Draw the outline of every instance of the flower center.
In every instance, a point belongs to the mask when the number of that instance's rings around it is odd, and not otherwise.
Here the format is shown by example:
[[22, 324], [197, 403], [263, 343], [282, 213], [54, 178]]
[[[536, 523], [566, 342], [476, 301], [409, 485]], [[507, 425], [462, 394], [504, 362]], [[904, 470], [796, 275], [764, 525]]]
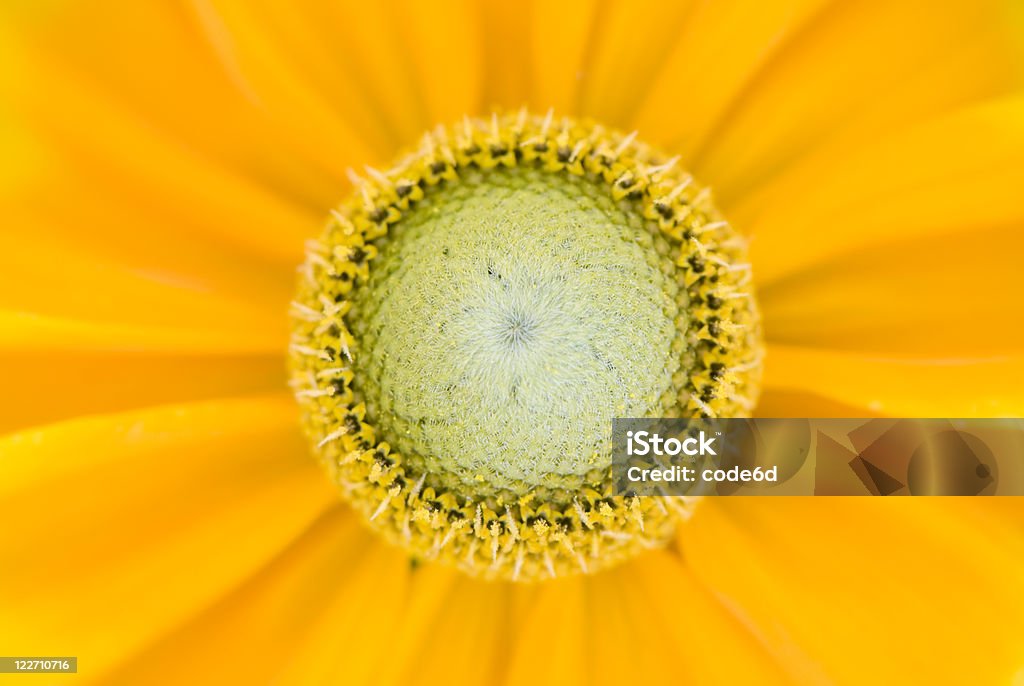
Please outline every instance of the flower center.
[[708, 195], [670, 160], [626, 136], [567, 120], [560, 123], [519, 114], [437, 130], [385, 174], [371, 169], [352, 200], [335, 212], [323, 238], [311, 245], [293, 310], [292, 381], [317, 452], [354, 507], [385, 535], [417, 557], [446, 561], [478, 575], [528, 580], [602, 568], [666, 540], [694, 502], [686, 499], [622, 496], [611, 493], [610, 427], [613, 416], [738, 416], [748, 411], [756, 397], [762, 348], [743, 242], [709, 204]]
[[363, 354], [355, 357], [356, 388], [365, 400], [369, 420], [381, 427], [385, 439], [415, 465], [453, 486], [463, 483], [524, 495], [537, 486], [580, 487], [587, 472], [610, 465], [604, 439], [614, 416], [645, 416], [671, 410], [659, 404], [681, 362], [670, 350], [676, 338], [684, 345], [685, 327], [676, 326], [678, 313], [668, 243], [659, 237], [660, 254], [641, 218], [620, 208], [606, 191], [587, 179], [526, 168], [488, 170], [467, 170], [456, 185], [431, 189], [423, 200], [391, 229], [365, 288], [357, 290], [348, 319]]

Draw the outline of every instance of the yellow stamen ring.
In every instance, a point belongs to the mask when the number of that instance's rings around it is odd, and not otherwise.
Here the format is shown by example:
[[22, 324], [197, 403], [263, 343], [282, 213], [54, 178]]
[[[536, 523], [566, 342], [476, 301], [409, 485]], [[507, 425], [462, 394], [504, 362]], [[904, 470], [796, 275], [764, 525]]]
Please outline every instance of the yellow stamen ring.
[[[558, 202], [586, 202], [573, 226], [631, 225], [613, 245], [596, 230], [593, 255], [615, 254], [613, 268], [633, 281], [649, 267], [657, 291], [638, 289], [630, 295], [655, 318], [666, 316], [670, 328], [645, 343], [662, 352], [633, 355], [611, 338], [597, 358], [650, 367], [650, 387], [620, 402], [613, 388], [600, 411], [600, 421], [640, 411], [661, 416], [745, 416], [758, 394], [763, 346], [744, 242], [718, 214], [708, 196], [673, 160], [625, 135], [591, 124], [534, 117], [523, 112], [441, 128], [425, 136], [420, 147], [384, 173], [368, 169], [351, 200], [334, 212], [323, 237], [309, 246], [292, 312], [291, 380], [303, 411], [303, 422], [319, 456], [354, 508], [376, 529], [418, 558], [442, 560], [479, 576], [531, 580], [604, 568], [666, 541], [695, 503], [694, 499], [612, 496], [606, 445], [590, 456], [540, 456], [531, 464], [528, 451], [461, 460], [464, 448], [451, 428], [420, 430], [425, 418], [402, 416], [428, 402], [407, 387], [419, 368], [387, 375], [392, 353], [408, 351], [424, 338], [422, 321], [396, 330], [394, 311], [407, 322], [420, 308], [403, 307], [447, 262], [428, 263], [420, 273], [404, 269], [411, 235], [428, 246], [434, 235], [465, 240], [464, 225], [496, 210], [469, 210], [461, 198], [494, 191], [496, 182], [558, 195]], [[515, 352], [544, 330], [527, 313], [498, 340]], [[444, 409], [466, 414], [466, 396], [441, 395]], [[445, 228], [429, 212], [463, 212]], [[493, 451], [504, 435], [499, 432], [480, 440]], [[412, 401], [395, 401], [395, 383], [401, 388]], [[425, 302], [436, 302], [444, 290], [423, 295]], [[595, 373], [587, 392], [607, 378]], [[629, 262], [640, 245], [647, 257]]]

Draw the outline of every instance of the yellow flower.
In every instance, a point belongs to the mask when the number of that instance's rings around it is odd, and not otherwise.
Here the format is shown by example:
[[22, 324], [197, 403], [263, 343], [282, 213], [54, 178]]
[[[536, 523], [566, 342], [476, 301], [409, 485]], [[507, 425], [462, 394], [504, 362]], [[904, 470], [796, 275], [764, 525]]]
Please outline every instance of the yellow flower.
[[14, 0], [0, 10], [0, 126], [3, 229], [0, 238], [0, 370], [4, 388], [0, 432], [0, 654], [79, 656], [79, 673], [53, 683], [401, 683], [453, 679], [463, 683], [1017, 683], [1024, 678], [1024, 509], [1019, 499], [705, 499], [671, 544], [609, 570], [530, 584], [478, 580], [440, 564], [415, 564], [362, 525], [309, 455], [283, 370], [296, 266], [333, 207], [352, 192], [348, 170], [383, 165], [437, 124], [523, 108], [596, 120], [679, 155], [733, 225], [751, 238], [750, 252], [767, 347], [759, 415], [1024, 416], [1024, 319], [1017, 276], [1024, 253], [1024, 20], [1017, 0], [793, 0], [698, 2], [427, 3], [221, 2], [82, 3]]

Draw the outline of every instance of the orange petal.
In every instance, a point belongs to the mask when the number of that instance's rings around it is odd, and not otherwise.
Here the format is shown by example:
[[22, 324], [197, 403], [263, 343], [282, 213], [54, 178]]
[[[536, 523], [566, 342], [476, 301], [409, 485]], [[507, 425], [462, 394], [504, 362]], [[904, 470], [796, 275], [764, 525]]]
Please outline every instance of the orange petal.
[[94, 198], [86, 202], [103, 202], [115, 210], [124, 201], [129, 207], [144, 208], [149, 213], [144, 225], [96, 222], [100, 242], [107, 236], [149, 230], [151, 242], [163, 237], [178, 245], [183, 239], [201, 244], [212, 240], [227, 241], [264, 259], [295, 263], [301, 254], [301, 241], [317, 229], [322, 217], [267, 190], [253, 177], [221, 165], [202, 147], [190, 147], [147, 116], [134, 112], [117, 90], [95, 84], [91, 78], [81, 77], [38, 47], [27, 47], [18, 39], [20, 72], [2, 82], [17, 104], [16, 109], [49, 153], [37, 177], [24, 182], [25, 188], [17, 198], [4, 197], [5, 204], [20, 199], [22, 205], [37, 206], [62, 195], [62, 183], [71, 189], [70, 202], [82, 195], [76, 188], [89, 189]]
[[817, 393], [773, 388], [766, 388], [762, 394], [754, 411], [754, 417], [776, 418], [797, 417], [795, 418], [813, 417], [874, 417], [878, 414], [865, 408], [845, 404]]
[[[568, 577], [544, 582], [530, 593], [527, 605], [518, 623], [511, 627], [504, 682], [509, 685], [529, 683], [539, 686], [586, 683], [589, 677], [589, 647], [592, 632], [592, 612], [599, 612], [600, 608], [589, 605], [585, 590], [586, 580], [580, 577]], [[523, 591], [517, 589], [517, 595], [526, 596]]]
[[163, 326], [143, 326], [102, 323], [13, 311], [0, 310], [0, 352], [49, 352], [64, 351], [153, 352], [174, 353], [249, 354], [253, 353], [272, 354], [282, 349], [281, 336], [258, 333], [247, 340], [244, 329], [229, 330], [203, 329]]
[[77, 656], [95, 677], [210, 603], [272, 557], [338, 497], [311, 457], [296, 427], [294, 407], [288, 398], [274, 396], [172, 406], [70, 421], [0, 439], [0, 517], [6, 523], [0, 534], [0, 643], [15, 654], [38, 654], [39, 650]]
[[0, 434], [26, 427], [82, 416], [116, 412], [156, 405], [277, 391], [285, 387], [284, 362], [280, 355], [225, 356], [221, 355], [174, 355], [154, 353], [127, 353], [24, 350], [0, 354], [0, 374], [9, 398], [17, 398], [16, 402], [8, 401], [0, 418]]
[[593, 47], [593, 38], [603, 5], [599, 0], [566, 0], [562, 2], [539, 2], [534, 5], [530, 14], [530, 63], [531, 105], [538, 112], [545, 112], [551, 109], [560, 114], [578, 114], [580, 81]]
[[[682, 558], [670, 551], [655, 551], [625, 566], [619, 573], [619, 585], [630, 597], [626, 608], [634, 618], [630, 633], [638, 645], [631, 650], [634, 661], [661, 663], [661, 670], [675, 683], [712, 684], [777, 684], [790, 683], [772, 654], [759, 643], [757, 636], [739, 621], [700, 581]], [[664, 636], [669, 645], [659, 651], [647, 640], [653, 636]]]
[[1013, 19], [1013, 0], [955, 0], [939, 4], [925, 0], [906, 0], [896, 3], [871, 0], [863, 2], [832, 2], [775, 52], [721, 113], [690, 161], [696, 173], [714, 186], [727, 209], [759, 183], [780, 172], [807, 152], [841, 142], [845, 149], [856, 149], [880, 136], [964, 105], [1019, 89], [1024, 81], [1021, 24]]
[[200, 25], [194, 11], [185, 3], [158, 0], [129, 7], [101, 4], [86, 5], [61, 0], [44, 3], [6, 3], [0, 11], [0, 32], [7, 23], [12, 39], [3, 41], [10, 54], [11, 73], [22, 80], [31, 100], [53, 111], [48, 116], [31, 118], [29, 124], [41, 124], [61, 110], [67, 111], [56, 84], [34, 78], [40, 67], [33, 62], [37, 56], [69, 78], [90, 86], [91, 92], [102, 93], [179, 144], [201, 152], [216, 166], [223, 167], [278, 190], [303, 205], [321, 207], [336, 201], [338, 182], [318, 161], [321, 150], [308, 156], [239, 85], [239, 77], [224, 63]]
[[751, 257], [759, 283], [768, 284], [793, 272], [854, 251], [912, 239], [974, 240], [961, 234], [968, 231], [1004, 230], [1024, 225], [1024, 205], [1020, 201], [1019, 189], [1024, 183], [1024, 96], [995, 101], [934, 120], [860, 146], [857, 150], [796, 168], [734, 214], [737, 222], [752, 232]]
[[[412, 25], [430, 11], [434, 14], [432, 21], [445, 32], [458, 30], [464, 21], [471, 21], [457, 4], [450, 6], [454, 17], [449, 25], [444, 22], [445, 12], [412, 3], [319, 2], [314, 0], [279, 4], [293, 14], [304, 16], [304, 31], [294, 33], [289, 42], [280, 41], [277, 60], [302, 68], [298, 76], [304, 79], [323, 70], [323, 66], [301, 57], [310, 51], [302, 44], [315, 40], [325, 52], [324, 58], [346, 72], [344, 85], [352, 96], [333, 91], [332, 79], [320, 81], [315, 90], [343, 112], [351, 107], [374, 114], [368, 132], [373, 138], [366, 146], [348, 146], [347, 154], [367, 146], [366, 156], [358, 160], [357, 170], [365, 163], [389, 163], [397, 147], [413, 144], [432, 123], [432, 108], [439, 93], [426, 93], [428, 82], [431, 88], [447, 77], [449, 92], [453, 92], [475, 68], [463, 62], [456, 67], [458, 74], [445, 72], [453, 53], [466, 44], [465, 36], [449, 34], [422, 36], [422, 27]], [[435, 47], [435, 41], [446, 43], [445, 54], [435, 57], [423, 53]], [[267, 22], [268, 13], [262, 9], [261, 31], [277, 31], [273, 21]], [[255, 17], [251, 3], [232, 2]], [[375, 128], [386, 129], [387, 137], [378, 143]], [[361, 122], [353, 131], [359, 135], [368, 122]], [[418, 80], [428, 71], [432, 72], [425, 84]], [[469, 46], [464, 54], [468, 56], [473, 50]], [[287, 110], [287, 100], [279, 104]], [[237, 30], [247, 31], [242, 25]]]
[[587, 626], [589, 675], [584, 683], [603, 684], [644, 683], [670, 683], [682, 670], [673, 670], [661, 656], [673, 646], [661, 636], [647, 634], [649, 628], [644, 620], [636, 621], [644, 616], [643, 610], [630, 606], [627, 596], [632, 595], [624, 586], [626, 577], [615, 571], [585, 578], [587, 602], [587, 619], [576, 618]]
[[[477, 111], [484, 83], [483, 68], [484, 41], [477, 40], [481, 34], [480, 7], [472, 0], [458, 0], [445, 3], [443, 12], [430, 3], [414, 2], [402, 3], [394, 18], [394, 29], [402, 44], [397, 50], [407, 57], [414, 84], [424, 101], [425, 118], [421, 123], [423, 129], [434, 125], [452, 123]], [[377, 78], [390, 78], [390, 75], [377, 75]], [[411, 144], [415, 139], [410, 137], [405, 144]], [[413, 132], [411, 136], [418, 136], [420, 132]]]
[[[627, 3], [605, 3], [594, 18], [585, 61], [581, 66], [579, 96], [576, 108], [583, 116], [593, 117], [604, 123], [619, 127], [627, 127], [634, 105], [649, 89], [651, 81], [663, 66], [666, 55], [682, 40], [681, 31], [696, 1], [666, 3], [659, 0], [632, 0]], [[564, 69], [566, 65], [550, 65], [555, 69]]]
[[[89, 319], [137, 323], [179, 324], [197, 327], [238, 326], [254, 333], [270, 327], [279, 335], [284, 325], [284, 315], [294, 288], [295, 274], [293, 264], [268, 264], [251, 257], [178, 241], [160, 241], [144, 235], [128, 237], [84, 235], [85, 216], [77, 223], [27, 213], [13, 215], [18, 227], [0, 238], [0, 306], [52, 314], [82, 316]], [[119, 213], [110, 211], [107, 220], [118, 223]], [[133, 223], [126, 216], [122, 230]]]
[[200, 672], [210, 683], [369, 683], [388, 647], [387, 639], [397, 621], [410, 587], [409, 563], [400, 552], [379, 544], [342, 505], [324, 514], [269, 564], [255, 570], [247, 580], [208, 608], [120, 666], [107, 682], [117, 684], [180, 684]]
[[[317, 21], [318, 17], [300, 4], [280, 3], [253, 5], [232, 0], [193, 0], [191, 9], [197, 28], [204, 33], [222, 63], [237, 85], [255, 104], [266, 112], [286, 139], [340, 179], [346, 166], [358, 161], [372, 161], [377, 153], [394, 145], [394, 132], [386, 127], [387, 116], [403, 116], [401, 111], [383, 112], [376, 107], [363, 84], [368, 77], [352, 65], [345, 63], [345, 51], [336, 50], [337, 41], [344, 45], [344, 37], [324, 32], [326, 25]], [[371, 35], [376, 27], [364, 22], [351, 26]]]
[[728, 604], [800, 683], [860, 684], [869, 683], [1006, 683], [1024, 661], [1024, 587], [1019, 582], [1024, 569], [1020, 533], [990, 532], [971, 509], [986, 509], [984, 503], [947, 498], [891, 499], [866, 498], [724, 498], [707, 500], [682, 533], [682, 548], [697, 577]]
[[479, 4], [481, 15], [480, 39], [483, 44], [483, 66], [484, 82], [480, 105], [480, 111], [488, 111], [495, 107], [515, 109], [529, 102], [532, 85], [529, 79], [532, 69], [530, 26], [531, 5], [525, 3], [484, 2]]
[[[23, 330], [13, 334], [30, 344], [48, 348], [68, 348], [76, 343], [72, 340], [37, 337], [33, 330], [55, 327], [44, 322], [70, 321], [96, 329], [151, 330], [158, 332], [192, 332], [192, 337], [223, 341], [224, 349], [239, 351], [281, 351], [287, 340], [287, 312], [290, 292], [283, 289], [256, 288], [250, 293], [223, 289], [198, 279], [146, 270], [102, 256], [95, 256], [56, 246], [46, 248], [21, 239], [0, 254], [0, 339], [11, 340], [7, 325], [22, 317]], [[131, 336], [123, 340], [111, 332], [104, 341], [110, 347], [125, 349], [139, 345]], [[152, 336], [154, 346], [173, 351], [177, 335]]]
[[373, 671], [373, 682], [383, 684], [403, 684], [402, 676], [412, 669], [423, 645], [433, 633], [439, 617], [446, 613], [446, 608], [465, 580], [459, 571], [433, 564], [428, 564], [419, 569], [410, 578], [415, 582], [404, 597], [401, 618], [388, 633], [387, 659], [380, 662]]
[[692, 154], [724, 114], [732, 101], [756, 80], [760, 72], [778, 51], [784, 50], [790, 41], [798, 39], [801, 32], [829, 0], [778, 0], [771, 2], [752, 2], [748, 0], [717, 0], [696, 5], [684, 22], [663, 62], [652, 71], [656, 77], [650, 87], [635, 104], [634, 126], [648, 139], [681, 153], [689, 166]]
[[[502, 674], [501, 668], [507, 656], [510, 635], [516, 628], [507, 624], [509, 617], [508, 604], [509, 584], [489, 583], [459, 575], [425, 631], [407, 657], [396, 656], [399, 669], [380, 669], [374, 683], [411, 684], [424, 674], [453, 673], [469, 684], [499, 684]], [[422, 575], [439, 571], [423, 569]]]
[[1024, 353], [1024, 303], [1011, 281], [1024, 261], [1024, 243], [1021, 232], [1022, 224], [1003, 230], [977, 230], [930, 240], [917, 239], [883, 244], [820, 263], [767, 285], [758, 292], [768, 339], [772, 343], [868, 353], [912, 354], [922, 358], [992, 356]]
[[845, 404], [892, 416], [917, 417], [1016, 417], [1024, 415], [1024, 393], [1018, 380], [1024, 377], [1024, 356], [975, 359], [922, 359], [875, 356], [850, 352], [770, 345], [765, 362], [764, 386], [770, 389], [816, 393]]

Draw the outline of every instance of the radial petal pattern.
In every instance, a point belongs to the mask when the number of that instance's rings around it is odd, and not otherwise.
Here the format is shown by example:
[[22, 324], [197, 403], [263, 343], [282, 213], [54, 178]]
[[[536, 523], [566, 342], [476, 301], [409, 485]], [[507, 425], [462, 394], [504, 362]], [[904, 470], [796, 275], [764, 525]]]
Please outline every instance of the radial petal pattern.
[[305, 240], [320, 231], [330, 208], [350, 191], [349, 169], [361, 175], [434, 127], [501, 107], [595, 118], [679, 153], [739, 229], [748, 235], [769, 344], [761, 416], [983, 416], [1024, 414], [1024, 313], [1019, 298], [1024, 226], [1024, 11], [1016, 0], [688, 0], [684, 2], [419, 2], [172, 0], [141, 3], [14, 0], [0, 9], [0, 378], [0, 643], [5, 654], [78, 654], [81, 683], [404, 683], [455, 676], [464, 683], [933, 683], [1024, 684], [1024, 511], [1019, 500], [723, 499], [705, 503], [669, 550], [654, 551], [604, 574], [528, 586], [482, 583], [435, 565], [418, 566], [362, 529], [309, 457], [283, 387], [288, 305]]

